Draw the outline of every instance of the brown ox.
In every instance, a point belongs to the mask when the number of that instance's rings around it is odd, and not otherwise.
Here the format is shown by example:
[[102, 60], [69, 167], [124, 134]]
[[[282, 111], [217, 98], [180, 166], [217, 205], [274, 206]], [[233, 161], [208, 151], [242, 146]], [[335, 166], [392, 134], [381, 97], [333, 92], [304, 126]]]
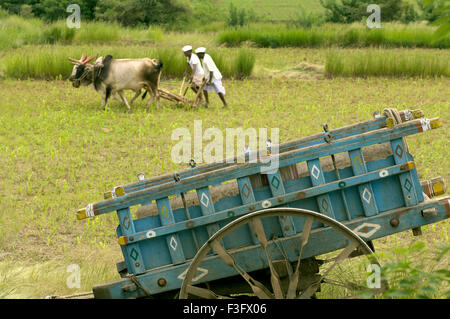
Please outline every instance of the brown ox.
[[[102, 106], [106, 108], [108, 100], [111, 95], [117, 100], [124, 103], [130, 111], [130, 104], [141, 94], [141, 90], [144, 89], [150, 92], [153, 98], [147, 102], [147, 108], [149, 108], [152, 100], [155, 100], [156, 108], [158, 108], [159, 96], [158, 90], [161, 71], [163, 65], [160, 60], [146, 58], [138, 59], [114, 59], [109, 55], [105, 57], [99, 57], [93, 64], [89, 64], [93, 57], [85, 58], [83, 54], [80, 60], [68, 58], [74, 65], [72, 72], [69, 79], [77, 89], [80, 85], [91, 86], [97, 91], [103, 93]], [[124, 94], [124, 90], [131, 90], [135, 92], [135, 95], [132, 99], [129, 104]], [[122, 101], [117, 98], [116, 93], [121, 97]]]

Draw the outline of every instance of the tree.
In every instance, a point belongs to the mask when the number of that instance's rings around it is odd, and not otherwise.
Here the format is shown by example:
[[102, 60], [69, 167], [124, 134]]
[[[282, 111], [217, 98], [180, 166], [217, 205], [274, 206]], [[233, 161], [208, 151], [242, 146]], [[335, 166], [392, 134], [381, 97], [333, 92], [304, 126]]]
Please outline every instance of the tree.
[[130, 26], [156, 24], [162, 24], [169, 27], [172, 25], [178, 25], [189, 22], [188, 8], [179, 1], [175, 0], [99, 0], [95, 9], [96, 17], [102, 20], [114, 22], [118, 22], [125, 26]]
[[446, 0], [441, 1], [431, 0], [426, 0], [422, 3], [424, 8], [432, 8], [432, 13], [438, 16], [433, 20], [433, 24], [439, 26], [434, 35], [438, 39], [443, 37], [450, 33], [450, 1]]
[[[360, 21], [369, 15], [367, 12], [367, 6], [375, 2], [372, 0], [343, 0], [339, 1], [333, 0], [320, 0], [321, 5], [326, 9], [326, 21], [338, 23], [352, 23], [356, 21]], [[416, 15], [412, 5], [400, 0], [377, 0], [375, 3], [380, 6], [382, 21], [388, 22], [390, 21], [399, 20], [407, 22], [406, 20], [414, 19]]]

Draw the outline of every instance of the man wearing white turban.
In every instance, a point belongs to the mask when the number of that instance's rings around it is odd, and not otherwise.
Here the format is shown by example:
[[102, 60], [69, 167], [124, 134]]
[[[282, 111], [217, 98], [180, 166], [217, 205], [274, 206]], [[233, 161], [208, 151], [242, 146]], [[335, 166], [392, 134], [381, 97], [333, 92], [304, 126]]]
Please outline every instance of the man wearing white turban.
[[[185, 78], [188, 74], [189, 66], [192, 70], [190, 78], [191, 88], [196, 94], [201, 86], [204, 78], [204, 71], [199, 59], [197, 55], [192, 53], [192, 46], [187, 45], [182, 48], [182, 50], [187, 59], [187, 63], [184, 75]], [[201, 99], [201, 94], [200, 97]]]
[[205, 73], [206, 85], [203, 92], [205, 97], [206, 102], [206, 106], [208, 106], [209, 102], [208, 92], [212, 92], [213, 91], [218, 94], [223, 103], [223, 107], [226, 108], [228, 107], [227, 103], [225, 99], [225, 89], [222, 84], [222, 75], [210, 55], [205, 53], [206, 49], [204, 47], [200, 47], [195, 50], [195, 52], [202, 61], [202, 65]]

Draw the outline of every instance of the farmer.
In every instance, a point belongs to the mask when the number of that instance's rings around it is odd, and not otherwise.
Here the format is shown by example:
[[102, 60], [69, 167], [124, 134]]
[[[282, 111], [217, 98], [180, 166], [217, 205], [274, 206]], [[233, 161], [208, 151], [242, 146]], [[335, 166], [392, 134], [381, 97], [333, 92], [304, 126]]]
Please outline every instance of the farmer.
[[[199, 59], [197, 55], [192, 53], [192, 46], [187, 45], [182, 48], [182, 50], [187, 58], [187, 63], [184, 75], [185, 78], [188, 74], [189, 66], [192, 70], [191, 77], [190, 76], [191, 89], [196, 93], [197, 93], [202, 84], [204, 77], [204, 71]], [[201, 100], [201, 94], [200, 97]]]
[[203, 92], [205, 97], [206, 103], [206, 107], [208, 106], [209, 102], [208, 92], [215, 91], [219, 96], [223, 104], [223, 108], [227, 108], [228, 105], [225, 99], [225, 89], [222, 84], [222, 75], [210, 55], [206, 54], [206, 50], [204, 47], [200, 47], [195, 50], [195, 52], [202, 61], [202, 65], [205, 73], [205, 78], [207, 82]]

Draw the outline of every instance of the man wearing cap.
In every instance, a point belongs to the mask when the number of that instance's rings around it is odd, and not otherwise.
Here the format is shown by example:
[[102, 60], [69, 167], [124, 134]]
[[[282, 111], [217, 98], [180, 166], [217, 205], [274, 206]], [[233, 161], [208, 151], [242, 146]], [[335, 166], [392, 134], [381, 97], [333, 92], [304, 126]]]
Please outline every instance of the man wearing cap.
[[[204, 77], [204, 71], [199, 59], [197, 55], [192, 53], [192, 46], [187, 45], [182, 48], [182, 50], [187, 58], [187, 63], [186, 68], [184, 73], [184, 77], [186, 77], [188, 73], [189, 67], [191, 67], [192, 71], [190, 79], [191, 85], [192, 90], [197, 93], [202, 84]], [[201, 99], [201, 94], [200, 97]]]
[[225, 99], [225, 89], [222, 84], [222, 77], [221, 73], [214, 62], [210, 55], [206, 54], [206, 50], [204, 47], [200, 47], [195, 50], [195, 52], [202, 61], [202, 65], [205, 73], [205, 78], [207, 82], [203, 92], [204, 92], [207, 107], [209, 103], [208, 92], [215, 91], [219, 96], [222, 101], [224, 109], [228, 107], [227, 103]]

